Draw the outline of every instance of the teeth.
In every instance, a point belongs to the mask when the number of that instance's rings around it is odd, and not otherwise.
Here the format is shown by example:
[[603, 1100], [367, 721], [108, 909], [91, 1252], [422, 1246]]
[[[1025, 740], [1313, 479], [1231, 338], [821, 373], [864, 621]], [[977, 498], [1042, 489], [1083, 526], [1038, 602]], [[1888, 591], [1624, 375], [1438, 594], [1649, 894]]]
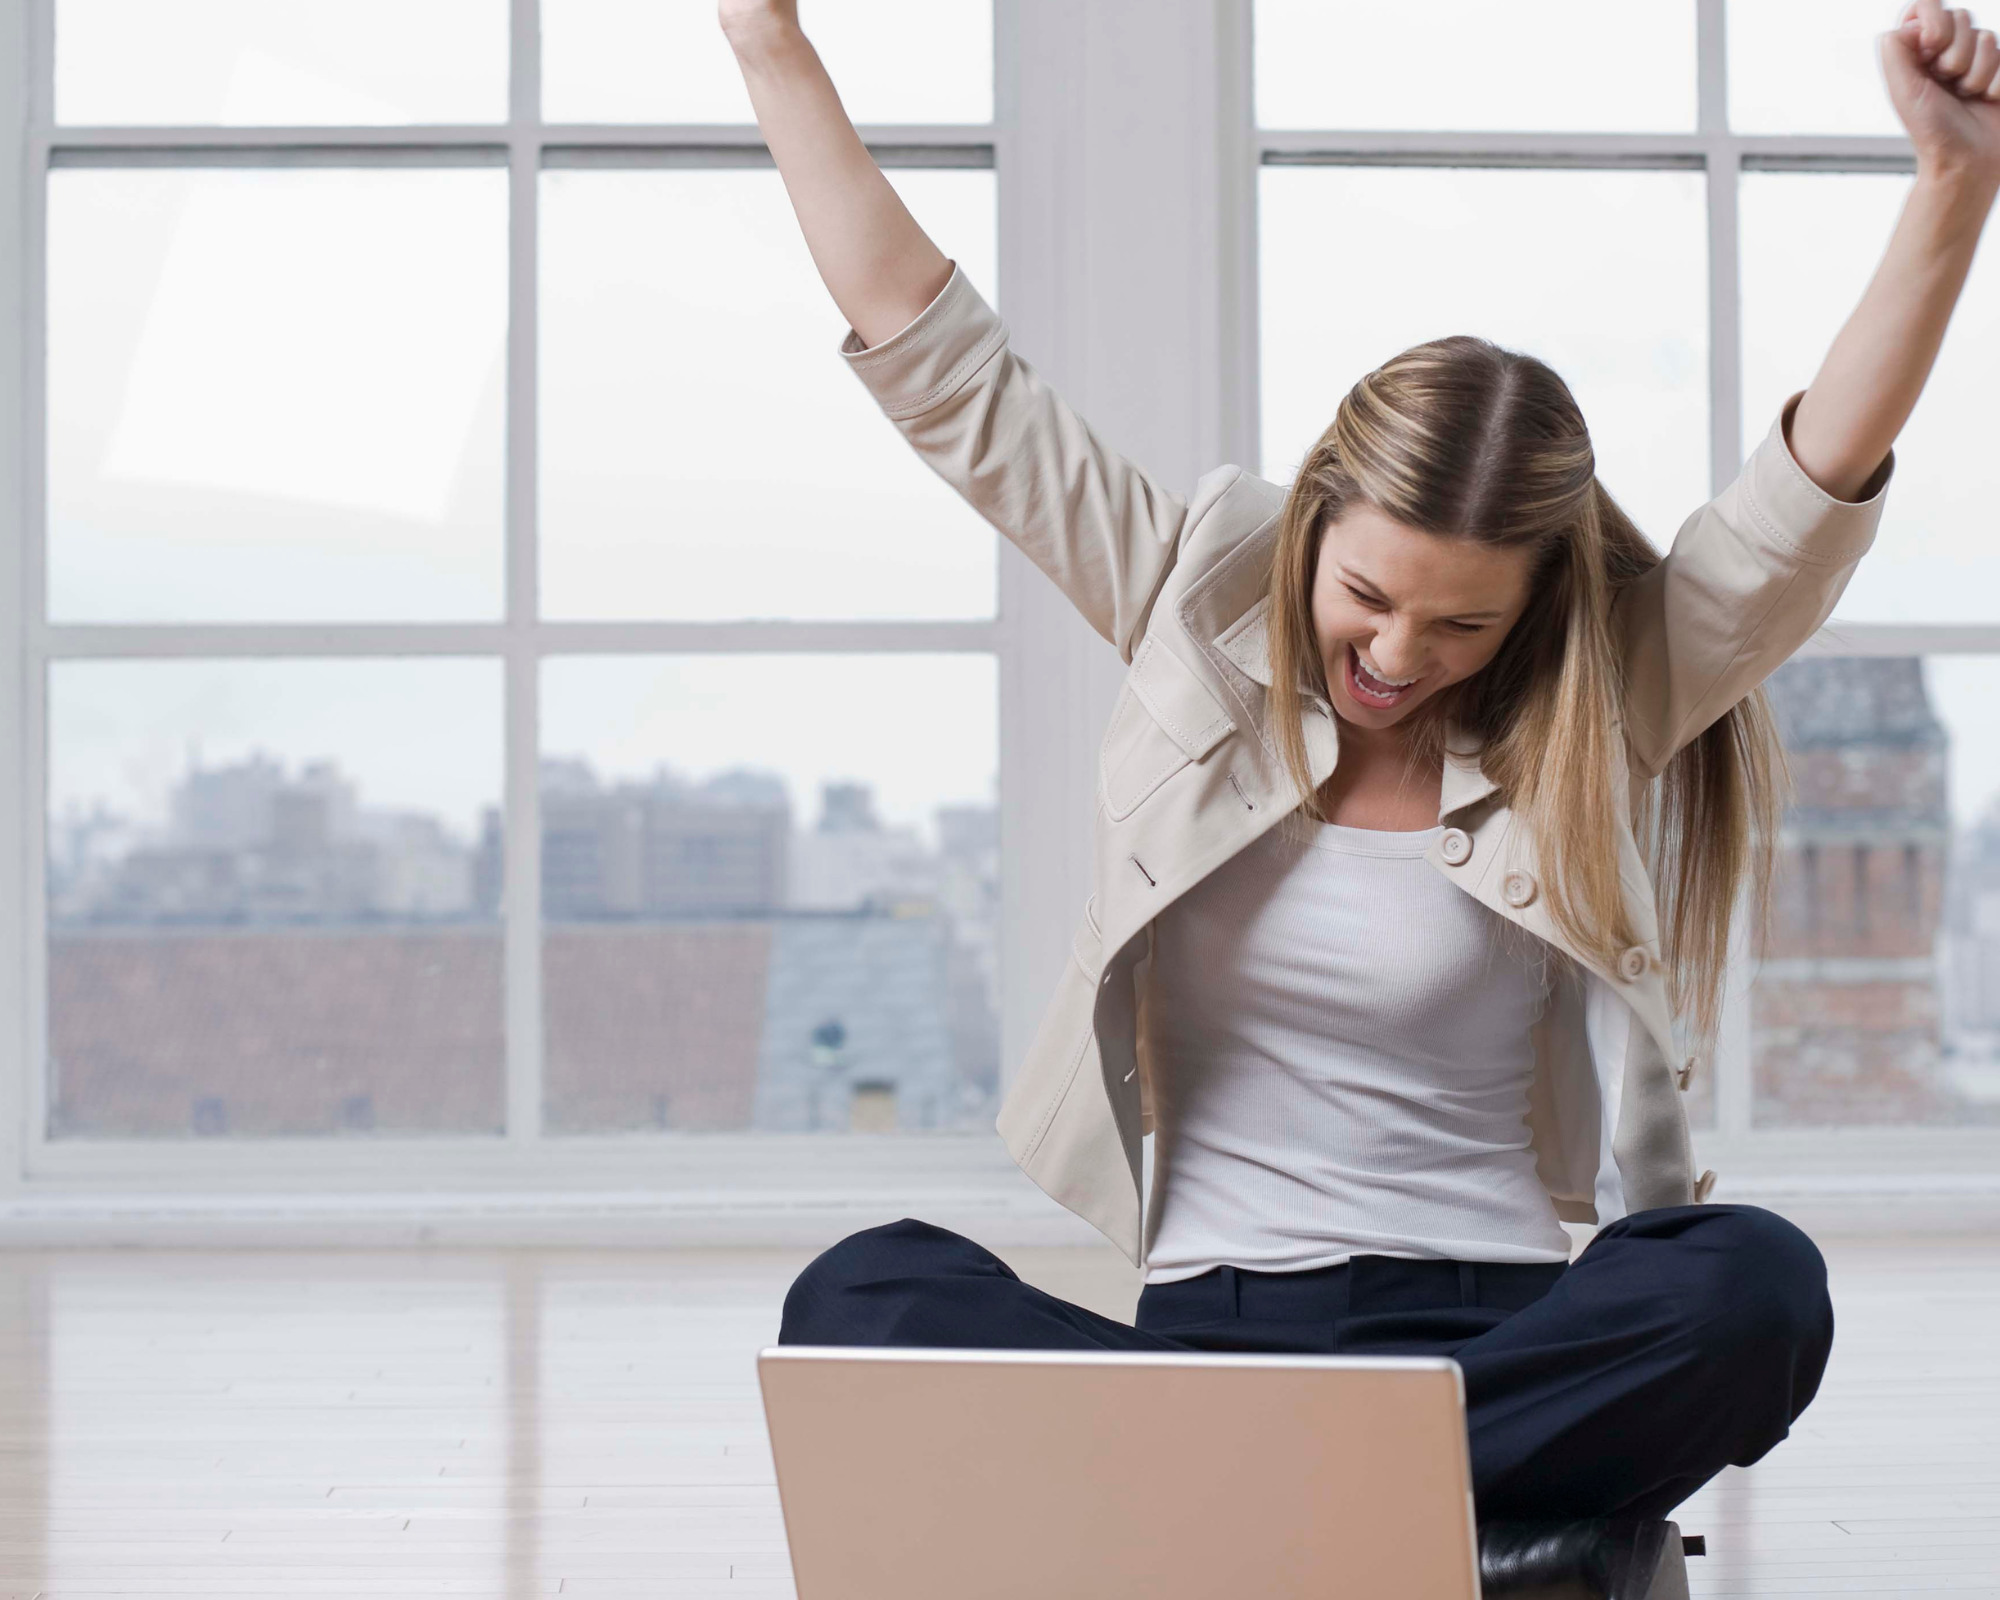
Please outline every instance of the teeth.
[[1356, 662], [1368, 687], [1380, 686], [1385, 692], [1406, 687], [1418, 680], [1414, 675], [1411, 679], [1397, 680], [1389, 678], [1376, 671], [1362, 658], [1357, 650], [1355, 654]]

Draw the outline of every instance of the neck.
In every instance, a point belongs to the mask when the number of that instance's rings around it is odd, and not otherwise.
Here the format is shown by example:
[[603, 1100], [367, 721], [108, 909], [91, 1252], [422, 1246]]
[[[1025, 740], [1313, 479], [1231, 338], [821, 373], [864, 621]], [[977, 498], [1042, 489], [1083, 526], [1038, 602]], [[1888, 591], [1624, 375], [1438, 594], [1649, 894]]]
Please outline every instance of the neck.
[[1372, 758], [1401, 759], [1407, 754], [1409, 747], [1408, 729], [1399, 724], [1383, 728], [1368, 728], [1337, 716], [1339, 739], [1347, 754], [1363, 753]]
[[1397, 724], [1383, 729], [1362, 727], [1342, 719], [1337, 723], [1340, 747], [1335, 767], [1324, 782], [1319, 796], [1325, 820], [1372, 828], [1397, 830], [1423, 828], [1435, 822], [1441, 798], [1442, 762], [1425, 758], [1424, 743], [1412, 738], [1412, 729]]

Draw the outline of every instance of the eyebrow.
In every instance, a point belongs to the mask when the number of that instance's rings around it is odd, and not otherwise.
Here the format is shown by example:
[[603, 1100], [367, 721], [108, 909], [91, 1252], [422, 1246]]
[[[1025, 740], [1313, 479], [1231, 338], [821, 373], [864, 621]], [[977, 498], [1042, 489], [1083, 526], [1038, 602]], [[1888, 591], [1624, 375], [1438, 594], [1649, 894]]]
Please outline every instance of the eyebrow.
[[[1348, 581], [1377, 595], [1383, 595], [1385, 591], [1364, 575], [1340, 562], [1335, 562], [1344, 582]], [[1447, 614], [1442, 620], [1463, 621], [1482, 621], [1497, 620], [1506, 614], [1501, 610], [1456, 612]]]

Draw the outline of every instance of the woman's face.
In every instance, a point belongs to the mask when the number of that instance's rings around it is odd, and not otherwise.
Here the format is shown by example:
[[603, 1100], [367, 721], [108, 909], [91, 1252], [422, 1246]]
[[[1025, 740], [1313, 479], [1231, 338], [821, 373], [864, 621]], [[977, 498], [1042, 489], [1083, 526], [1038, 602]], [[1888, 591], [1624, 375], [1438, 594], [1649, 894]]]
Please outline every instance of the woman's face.
[[1324, 529], [1311, 602], [1315, 630], [1335, 711], [1345, 721], [1363, 728], [1388, 728], [1446, 687], [1472, 676], [1492, 660], [1528, 602], [1532, 551], [1425, 533], [1394, 521], [1370, 505], [1356, 503]]

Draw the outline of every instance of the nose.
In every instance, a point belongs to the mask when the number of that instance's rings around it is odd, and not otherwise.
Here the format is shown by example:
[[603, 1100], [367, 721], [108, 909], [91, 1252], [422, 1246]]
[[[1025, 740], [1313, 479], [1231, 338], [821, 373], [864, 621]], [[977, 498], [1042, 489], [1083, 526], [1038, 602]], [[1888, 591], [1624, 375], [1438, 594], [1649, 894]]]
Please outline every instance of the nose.
[[1406, 680], [1420, 675], [1424, 659], [1421, 641], [1411, 629], [1391, 625], [1378, 631], [1363, 648], [1373, 668], [1388, 677], [1398, 680]]

